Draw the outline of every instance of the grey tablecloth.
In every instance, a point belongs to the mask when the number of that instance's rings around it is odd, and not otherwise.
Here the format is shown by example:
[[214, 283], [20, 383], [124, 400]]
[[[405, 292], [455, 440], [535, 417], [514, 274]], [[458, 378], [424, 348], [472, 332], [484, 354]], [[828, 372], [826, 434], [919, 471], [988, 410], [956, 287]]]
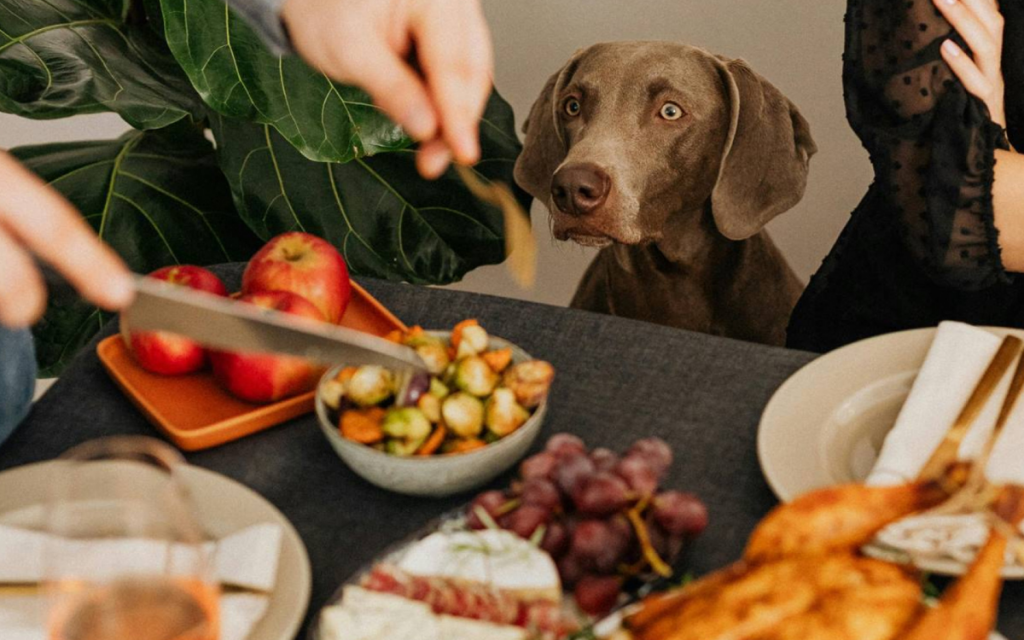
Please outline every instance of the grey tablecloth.
[[[695, 492], [710, 506], [711, 525], [688, 553], [692, 568], [698, 575], [736, 560], [753, 526], [776, 503], [759, 469], [755, 448], [757, 422], [764, 406], [777, 387], [813, 355], [716, 338], [616, 318], [486, 296], [363, 280], [365, 287], [407, 323], [443, 329], [466, 317], [477, 317], [491, 332], [516, 342], [535, 355], [552, 361], [558, 372], [539, 448], [548, 435], [561, 431], [576, 433], [591, 445], [622, 449], [641, 436], [658, 435], [672, 444], [678, 456], [667, 485]], [[188, 455], [189, 461], [245, 483], [273, 502], [295, 525], [308, 548], [314, 571], [313, 593], [307, 623], [342, 582], [386, 546], [405, 537], [442, 512], [464, 503], [469, 495], [434, 501], [394, 495], [367, 484], [343, 466], [309, 416], [222, 447]], [[35, 408], [27, 421], [0, 451], [0, 470], [55, 457], [75, 444], [103, 435], [156, 433], [109, 380], [90, 347], [79, 357]], [[1000, 625], [1011, 639], [1024, 638], [1024, 588], [1015, 583], [1006, 589]], [[220, 268], [229, 285], [238, 285], [240, 265]]]

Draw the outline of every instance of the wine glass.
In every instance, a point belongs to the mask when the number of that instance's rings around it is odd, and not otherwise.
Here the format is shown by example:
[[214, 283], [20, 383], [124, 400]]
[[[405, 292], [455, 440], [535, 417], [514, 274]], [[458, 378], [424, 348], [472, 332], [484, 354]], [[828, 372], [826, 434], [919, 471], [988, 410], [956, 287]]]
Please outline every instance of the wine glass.
[[73, 449], [60, 458], [47, 517], [48, 540], [44, 560], [46, 584], [50, 599], [49, 640], [217, 640], [219, 633], [219, 587], [213, 578], [212, 545], [204, 544], [203, 532], [192, 512], [187, 490], [180, 477], [184, 461], [178, 453], [161, 442], [145, 437], [115, 437], [92, 441]]

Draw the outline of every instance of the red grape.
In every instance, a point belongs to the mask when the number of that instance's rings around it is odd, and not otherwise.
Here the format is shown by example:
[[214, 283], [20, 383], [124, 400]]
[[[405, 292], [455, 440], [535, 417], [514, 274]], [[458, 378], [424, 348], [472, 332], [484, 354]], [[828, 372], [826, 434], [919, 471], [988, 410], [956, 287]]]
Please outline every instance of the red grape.
[[596, 472], [583, 482], [578, 491], [573, 494], [576, 507], [579, 512], [585, 515], [606, 516], [621, 510], [629, 505], [629, 488], [625, 481], [619, 477], [607, 472]]
[[551, 511], [534, 505], [523, 505], [518, 508], [508, 516], [508, 523], [506, 528], [516, 534], [525, 539], [529, 539], [540, 526], [546, 524], [551, 518]]
[[560, 433], [551, 437], [546, 445], [545, 450], [554, 454], [559, 457], [564, 457], [573, 454], [586, 454], [586, 446], [582, 439], [574, 435], [564, 433]]
[[480, 518], [478, 514], [478, 507], [484, 511], [494, 519], [498, 519], [497, 515], [499, 511], [508, 501], [504, 493], [496, 490], [492, 490], [478, 495], [471, 504], [468, 511], [467, 520], [468, 526], [472, 529], [478, 530], [486, 528], [486, 524]]
[[568, 548], [569, 542], [569, 534], [565, 526], [561, 523], [557, 521], [552, 521], [547, 524], [547, 529], [540, 546], [542, 550], [548, 553], [553, 558], [558, 559], [565, 553]]
[[587, 478], [595, 472], [594, 463], [584, 454], [574, 454], [561, 460], [560, 466], [556, 469], [555, 476], [556, 483], [564, 495], [571, 497]]
[[619, 462], [619, 456], [612, 451], [606, 448], [597, 448], [590, 453], [590, 457], [598, 471], [612, 471]]
[[523, 505], [535, 505], [551, 511], [560, 510], [562, 507], [561, 496], [556, 486], [548, 480], [540, 478], [535, 478], [525, 481], [521, 488], [519, 497]]
[[628, 547], [629, 540], [623, 536], [609, 522], [600, 520], [587, 520], [579, 523], [573, 533], [570, 552], [599, 571], [607, 573], [614, 571]]
[[523, 461], [520, 466], [520, 475], [523, 480], [529, 480], [533, 478], [544, 478], [548, 479], [552, 478], [559, 461], [558, 457], [553, 453], [546, 451], [534, 455]]
[[579, 579], [574, 590], [575, 599], [581, 610], [591, 616], [598, 617], [605, 615], [613, 608], [618, 600], [622, 584], [621, 579], [615, 576], [599, 576], [587, 575]]
[[564, 585], [571, 585], [577, 582], [585, 573], [585, 564], [583, 560], [569, 551], [556, 562], [560, 577]]
[[630, 489], [638, 495], [646, 497], [651, 496], [658, 490], [658, 477], [647, 458], [634, 453], [623, 459], [614, 470], [628, 485]]
[[652, 437], [639, 440], [633, 444], [627, 452], [627, 456], [633, 455], [637, 455], [642, 457], [648, 461], [655, 473], [659, 481], [664, 478], [673, 461], [673, 454], [669, 445], [658, 437]]
[[675, 491], [670, 491], [657, 495], [653, 502], [653, 514], [656, 521], [668, 534], [677, 536], [686, 535], [696, 535], [703, 531], [708, 522], [708, 513], [704, 504], [693, 494]]

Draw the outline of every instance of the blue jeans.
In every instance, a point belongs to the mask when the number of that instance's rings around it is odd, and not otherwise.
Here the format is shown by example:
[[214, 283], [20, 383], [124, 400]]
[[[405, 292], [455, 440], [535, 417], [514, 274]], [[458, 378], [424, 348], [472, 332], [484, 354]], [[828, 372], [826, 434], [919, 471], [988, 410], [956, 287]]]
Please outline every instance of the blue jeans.
[[27, 330], [16, 331], [0, 327], [0, 445], [4, 442], [25, 417], [30, 409], [35, 385], [36, 367], [34, 351], [31, 333]]

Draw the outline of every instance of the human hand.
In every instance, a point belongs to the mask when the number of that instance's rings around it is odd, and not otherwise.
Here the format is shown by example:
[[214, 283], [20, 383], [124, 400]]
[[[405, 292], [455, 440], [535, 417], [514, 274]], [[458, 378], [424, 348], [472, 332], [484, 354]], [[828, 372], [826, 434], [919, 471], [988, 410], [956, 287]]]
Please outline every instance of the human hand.
[[45, 308], [46, 290], [42, 277], [29, 254], [34, 254], [54, 267], [87, 299], [98, 305], [111, 310], [122, 308], [131, 301], [134, 289], [127, 269], [118, 256], [100, 240], [72, 205], [9, 155], [0, 151], [0, 285], [0, 323], [12, 327], [26, 326], [37, 320]]
[[[377, 105], [421, 144], [416, 161], [422, 175], [433, 178], [444, 172], [452, 158], [463, 164], [473, 164], [480, 158], [478, 127], [492, 84], [493, 58], [490, 35], [478, 0], [286, 0], [281, 13], [299, 55], [337, 81], [359, 86], [369, 93]], [[409, 65], [408, 58], [414, 47], [421, 72]]]
[[996, 0], [931, 0], [954, 29], [959, 33], [972, 51], [973, 59], [951, 40], [947, 40], [942, 44], [941, 51], [943, 58], [970, 93], [983, 101], [989, 110], [992, 121], [1006, 128], [1004, 80], [1001, 68], [1003, 44], [1004, 20]]

